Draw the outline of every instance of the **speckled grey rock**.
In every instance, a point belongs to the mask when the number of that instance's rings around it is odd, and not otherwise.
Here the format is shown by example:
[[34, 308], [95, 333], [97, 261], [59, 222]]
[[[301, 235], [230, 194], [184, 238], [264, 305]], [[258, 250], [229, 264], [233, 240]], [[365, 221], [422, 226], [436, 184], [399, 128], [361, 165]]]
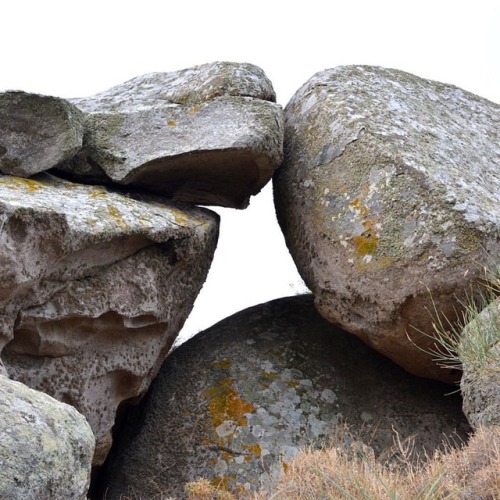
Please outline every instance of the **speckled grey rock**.
[[86, 175], [81, 165], [71, 161], [57, 167], [61, 170], [83, 180], [95, 174], [95, 169], [100, 168], [116, 183], [137, 186], [177, 200], [200, 204], [245, 208], [251, 195], [257, 194], [269, 180], [282, 159], [283, 132], [281, 107], [274, 103], [275, 96], [271, 83], [260, 68], [250, 64], [219, 62], [170, 73], [155, 73], [141, 76], [91, 97], [70, 100], [87, 114], [85, 125], [84, 150], [92, 172]]
[[458, 395], [448, 396], [450, 386], [409, 375], [389, 360], [367, 347], [358, 339], [332, 326], [315, 311], [312, 296], [296, 296], [277, 300], [245, 310], [221, 322], [185, 343], [168, 357], [144, 401], [124, 422], [103, 476], [107, 499], [117, 499], [134, 491], [148, 497], [160, 491], [167, 496], [182, 498], [183, 483], [205, 476], [220, 488], [241, 491], [267, 487], [301, 447], [325, 445], [346, 423], [350, 428], [349, 438], [356, 441], [366, 439], [378, 454], [393, 443], [393, 427], [403, 439], [415, 434], [417, 451], [425, 448], [430, 452], [440, 445], [444, 437], [457, 431], [462, 438], [468, 428]]
[[285, 111], [285, 161], [275, 176], [274, 184], [277, 215], [288, 246], [303, 279], [315, 296], [317, 308], [324, 317], [348, 330], [411, 372], [422, 376], [448, 380], [456, 375], [434, 364], [425, 352], [432, 344], [432, 316], [425, 308], [432, 310], [431, 295], [437, 310], [453, 319], [458, 299], [481, 276], [483, 265], [500, 262], [500, 106], [453, 86], [422, 79], [401, 71], [365, 66], [346, 66], [321, 72], [312, 77], [293, 97]]
[[59, 163], [71, 157], [82, 147], [84, 114], [72, 104], [65, 100], [60, 98], [16, 91], [0, 92], [0, 172], [25, 177], [50, 169]]
[[85, 418], [72, 407], [59, 402], [47, 395], [31, 389], [20, 383], [0, 375], [0, 498], [7, 500], [21, 499], [26, 500], [52, 499], [57, 500], [85, 499], [90, 481], [91, 464], [95, 441], [92, 431]]
[[4, 347], [1, 356], [10, 377], [73, 405], [88, 419], [97, 439], [95, 464], [103, 462], [111, 443], [111, 432], [118, 407], [128, 400], [140, 396], [149, 386], [189, 313], [210, 266], [218, 234], [218, 216], [206, 210], [169, 204], [159, 197], [121, 194], [98, 186], [86, 186], [63, 181], [47, 174], [40, 174], [35, 180], [0, 176], [0, 347]]
[[463, 397], [463, 410], [471, 425], [476, 428], [483, 426], [500, 425], [500, 299], [497, 300], [481, 311], [479, 315], [464, 328], [462, 336], [481, 340], [473, 341], [473, 345], [478, 346], [475, 354], [463, 360], [463, 374], [460, 385]]

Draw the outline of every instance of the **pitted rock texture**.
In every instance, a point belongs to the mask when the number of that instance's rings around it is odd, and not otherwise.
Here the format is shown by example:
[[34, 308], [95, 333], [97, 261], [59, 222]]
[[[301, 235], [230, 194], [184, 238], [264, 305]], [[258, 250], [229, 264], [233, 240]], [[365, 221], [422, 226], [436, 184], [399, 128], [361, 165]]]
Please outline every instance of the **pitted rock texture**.
[[35, 179], [0, 177], [0, 221], [3, 229], [0, 235], [0, 275], [1, 347], [6, 343], [1, 355], [9, 376], [74, 406], [87, 418], [97, 439], [95, 465], [103, 461], [111, 444], [111, 432], [119, 405], [145, 393], [189, 313], [210, 266], [218, 234], [218, 216], [207, 210], [168, 204], [159, 197], [119, 193], [101, 187], [73, 184], [43, 173]]
[[16, 91], [0, 92], [0, 172], [23, 177], [27, 177], [40, 172], [48, 170], [71, 157], [81, 149], [84, 129], [83, 123], [84, 115], [77, 107], [65, 100], [60, 98]]
[[[100, 179], [101, 168], [113, 182], [143, 188], [177, 200], [198, 204], [245, 208], [251, 195], [256, 195], [269, 180], [282, 159], [283, 135], [282, 108], [274, 103], [275, 95], [271, 83], [260, 68], [249, 64], [219, 62], [170, 73], [155, 73], [141, 76], [94, 96], [70, 100], [86, 114], [83, 156], [60, 165], [58, 169], [78, 179], [91, 180]], [[88, 163], [88, 167], [82, 167], [82, 157]]]
[[463, 398], [463, 410], [470, 423], [474, 427], [500, 425], [500, 299], [497, 300], [481, 311], [479, 315], [466, 325], [462, 333], [463, 341], [468, 337], [473, 339], [472, 344], [477, 350], [474, 356], [463, 359], [463, 374], [460, 385]]
[[297, 296], [277, 300], [245, 310], [221, 322], [183, 344], [169, 356], [140, 406], [129, 414], [120, 430], [103, 476], [106, 480], [102, 486], [108, 499], [116, 499], [139, 492], [147, 498], [161, 491], [164, 495], [182, 499], [184, 483], [205, 477], [220, 488], [242, 493], [268, 486], [286, 468], [286, 464], [302, 447], [326, 445], [335, 433], [347, 423], [353, 440], [367, 439], [377, 454], [392, 445], [396, 429], [401, 439], [416, 435], [416, 450], [431, 452], [442, 444], [444, 438], [455, 433], [464, 438], [469, 428], [460, 407], [459, 395], [449, 396], [450, 388], [441, 383], [417, 378], [405, 372], [389, 360], [364, 345], [360, 340], [333, 326], [316, 313], [312, 296]]
[[83, 416], [70, 406], [59, 402], [47, 395], [31, 389], [20, 383], [0, 375], [0, 499], [85, 499], [90, 483], [91, 462], [93, 454], [95, 441], [92, 431]]
[[274, 179], [275, 201], [278, 219], [293, 258], [307, 286], [314, 293], [318, 310], [325, 318], [353, 333], [409, 371], [418, 375], [445, 380], [453, 379], [457, 374], [438, 367], [425, 352], [433, 344], [432, 311], [434, 305], [439, 313], [454, 321], [457, 302], [481, 275], [483, 266], [500, 262], [500, 165], [500, 106], [452, 86], [423, 79], [400, 71], [366, 66], [346, 66], [321, 72], [312, 77], [294, 96], [285, 109], [285, 160]]

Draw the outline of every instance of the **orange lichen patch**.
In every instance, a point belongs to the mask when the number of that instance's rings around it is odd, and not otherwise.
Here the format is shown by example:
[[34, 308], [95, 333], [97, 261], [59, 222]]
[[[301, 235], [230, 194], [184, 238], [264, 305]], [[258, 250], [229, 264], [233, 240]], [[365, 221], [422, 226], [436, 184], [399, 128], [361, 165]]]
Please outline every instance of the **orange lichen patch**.
[[222, 380], [219, 384], [208, 389], [204, 392], [204, 397], [210, 400], [208, 406], [213, 426], [215, 428], [219, 427], [224, 421], [232, 421], [238, 426], [244, 426], [247, 422], [245, 414], [254, 412], [254, 406], [250, 403], [240, 398], [238, 392], [233, 389], [233, 380], [228, 377]]
[[[256, 457], [258, 458], [260, 457], [262, 452], [261, 448], [259, 444], [254, 444], [252, 445], [244, 445], [245, 449]], [[249, 461], [253, 458], [251, 456], [247, 456], [245, 460], [245, 461]]]
[[188, 110], [188, 114], [192, 116], [193, 115], [202, 109], [204, 106], [200, 104], [200, 105], [193, 106], [193, 107]]
[[232, 363], [232, 360], [228, 358], [221, 360], [217, 360], [213, 362], [213, 364], [214, 368], [219, 369], [225, 370], [229, 369]]
[[13, 188], [20, 188], [25, 190], [29, 192], [34, 192], [39, 190], [49, 185], [43, 182], [31, 179], [27, 179], [18, 177], [6, 177], [8, 178], [1, 179], [0, 183]]
[[128, 226], [124, 220], [123, 220], [121, 212], [115, 207], [111, 205], [108, 205], [107, 208], [109, 215], [114, 219], [116, 223], [120, 228], [125, 230], [128, 229]]
[[172, 127], [175, 126], [176, 126], [176, 122], [172, 120], [168, 120], [167, 123], [167, 125]]
[[378, 246], [378, 237], [376, 233], [375, 222], [367, 218], [369, 214], [369, 209], [361, 203], [358, 197], [348, 203], [348, 205], [353, 209], [357, 216], [362, 219], [362, 224], [365, 230], [361, 235], [355, 236], [352, 240], [356, 248], [358, 254], [363, 256], [376, 254]]
[[358, 197], [347, 204], [352, 207], [358, 212], [360, 216], [364, 218], [368, 215], [369, 211], [367, 207], [361, 204], [359, 199]]

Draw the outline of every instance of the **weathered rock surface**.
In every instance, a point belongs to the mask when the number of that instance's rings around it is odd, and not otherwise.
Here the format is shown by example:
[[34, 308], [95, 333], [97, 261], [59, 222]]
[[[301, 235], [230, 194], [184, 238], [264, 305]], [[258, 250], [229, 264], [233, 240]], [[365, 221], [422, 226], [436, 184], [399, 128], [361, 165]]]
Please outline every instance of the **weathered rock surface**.
[[476, 428], [482, 426], [500, 425], [500, 298], [484, 309], [477, 317], [464, 328], [462, 336], [472, 338], [472, 344], [476, 347], [473, 355], [463, 359], [463, 375], [461, 381], [461, 390], [463, 397], [463, 410], [471, 425]]
[[394, 428], [402, 439], [416, 435], [416, 450], [431, 452], [442, 443], [445, 435], [457, 434], [463, 438], [469, 428], [460, 407], [460, 397], [447, 395], [449, 386], [409, 375], [389, 360], [364, 345], [360, 340], [328, 323], [316, 312], [311, 295], [281, 299], [247, 309], [221, 322], [185, 343], [169, 356], [140, 406], [129, 414], [116, 440], [116, 447], [110, 455], [103, 486], [107, 499], [116, 499], [136, 493], [149, 497], [161, 492], [165, 496], [183, 497], [183, 483], [205, 476], [223, 489], [252, 490], [269, 485], [301, 447], [325, 445], [347, 423], [352, 439], [367, 439], [377, 453], [393, 444]]
[[425, 308], [433, 309], [431, 296], [438, 311], [453, 320], [457, 300], [480, 275], [485, 264], [500, 262], [500, 126], [500, 106], [455, 87], [423, 79], [400, 71], [366, 66], [347, 66], [321, 72], [312, 77], [293, 97], [285, 111], [285, 161], [276, 174], [274, 184], [277, 215], [290, 251], [305, 282], [314, 295], [319, 312], [327, 319], [353, 333], [409, 371], [422, 376], [446, 380], [456, 375], [436, 366], [424, 351], [432, 345], [432, 316]]
[[60, 98], [16, 91], [0, 92], [0, 172], [25, 177], [53, 168], [59, 163], [70, 158], [82, 147], [84, 114], [76, 107], [67, 101]]
[[92, 97], [70, 100], [87, 114], [85, 125], [84, 150], [89, 165], [87, 174], [80, 163], [71, 161], [57, 167], [65, 172], [82, 179], [95, 178], [95, 170], [101, 169], [116, 183], [140, 187], [177, 200], [200, 204], [245, 208], [251, 195], [257, 194], [269, 180], [282, 159], [283, 132], [281, 107], [274, 103], [275, 95], [271, 83], [260, 68], [249, 64], [233, 63], [213, 63], [171, 73], [156, 73], [140, 76]]
[[20, 383], [0, 375], [0, 498], [6, 499], [85, 499], [90, 481], [91, 462], [93, 454], [95, 441], [92, 431], [83, 416], [70, 406], [59, 402], [47, 395], [31, 389]]
[[95, 186], [86, 186], [63, 181], [47, 174], [41, 174], [35, 179], [0, 177], [0, 310], [0, 347], [6, 344], [1, 355], [9, 376], [74, 406], [88, 419], [97, 439], [95, 463], [102, 463], [112, 442], [110, 433], [119, 405], [144, 393], [155, 375], [191, 309], [196, 296], [204, 281], [214, 252], [218, 231], [218, 216], [204, 209], [176, 206], [154, 196], [126, 195]]

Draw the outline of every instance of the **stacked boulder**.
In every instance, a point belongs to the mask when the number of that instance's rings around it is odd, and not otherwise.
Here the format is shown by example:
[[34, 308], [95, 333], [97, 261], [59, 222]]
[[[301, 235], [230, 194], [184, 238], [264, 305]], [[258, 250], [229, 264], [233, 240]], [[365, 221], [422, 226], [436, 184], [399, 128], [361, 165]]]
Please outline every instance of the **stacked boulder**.
[[272, 85], [261, 69], [249, 64], [213, 63], [177, 72], [146, 75], [89, 98], [67, 100], [19, 92], [0, 93], [0, 245], [0, 352], [2, 373], [73, 406], [87, 418], [97, 441], [92, 464], [102, 465], [113, 442], [111, 433], [118, 411], [144, 394], [176, 338], [208, 273], [217, 241], [219, 221], [217, 214], [193, 204], [243, 207], [268, 182], [281, 161], [283, 137], [282, 110], [276, 103]]
[[324, 71], [315, 75], [299, 89], [285, 109], [285, 160], [274, 179], [276, 211], [289, 249], [306, 284], [315, 295], [316, 308], [325, 318], [352, 333], [415, 375], [449, 381], [457, 378], [458, 373], [438, 366], [432, 358], [434, 327], [438, 315], [453, 323], [457, 316], [459, 301], [477, 293], [475, 286], [484, 275], [484, 268], [500, 263], [500, 109], [498, 105], [453, 86], [422, 79], [404, 72], [376, 67], [348, 66]]

